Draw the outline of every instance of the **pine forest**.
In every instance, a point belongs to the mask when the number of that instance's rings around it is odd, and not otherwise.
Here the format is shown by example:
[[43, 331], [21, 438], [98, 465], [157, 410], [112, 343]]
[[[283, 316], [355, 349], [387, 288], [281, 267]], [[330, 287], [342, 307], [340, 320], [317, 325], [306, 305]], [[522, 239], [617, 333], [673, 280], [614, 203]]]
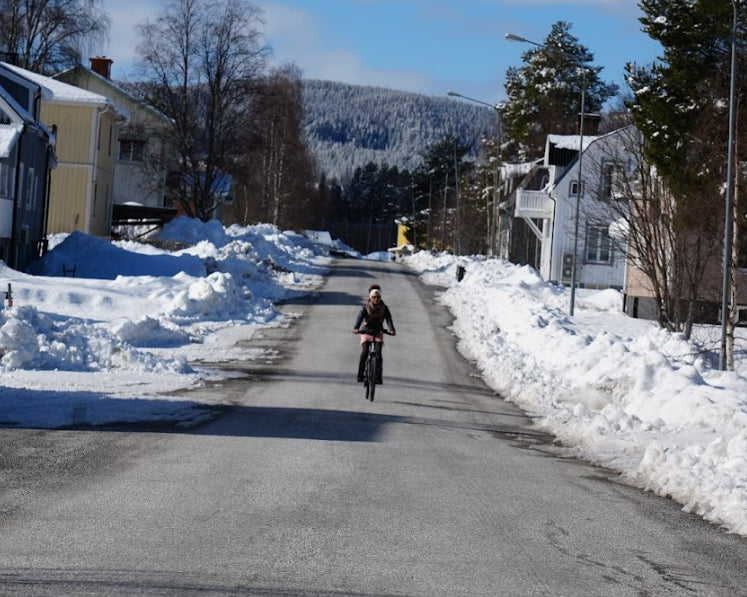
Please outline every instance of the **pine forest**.
[[353, 85], [322, 80], [304, 80], [303, 95], [307, 141], [318, 162], [319, 170], [325, 173], [327, 179], [335, 179], [344, 184], [350, 180], [356, 169], [370, 163], [383, 164], [413, 171], [422, 161], [422, 155], [431, 146], [448, 136], [455, 136], [471, 148], [468, 157], [474, 157], [481, 138], [495, 133], [497, 121], [495, 112], [487, 107], [455, 100], [448, 97], [435, 97], [377, 87]]

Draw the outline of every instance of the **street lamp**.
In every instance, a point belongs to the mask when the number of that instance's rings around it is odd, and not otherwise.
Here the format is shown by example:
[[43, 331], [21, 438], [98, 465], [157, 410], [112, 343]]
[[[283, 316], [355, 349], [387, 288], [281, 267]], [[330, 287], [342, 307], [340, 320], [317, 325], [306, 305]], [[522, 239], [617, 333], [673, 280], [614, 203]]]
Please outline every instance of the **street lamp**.
[[497, 237], [498, 195], [498, 190], [500, 163], [500, 149], [502, 142], [502, 127], [500, 114], [498, 104], [493, 104], [469, 97], [450, 90], [447, 95], [460, 98], [490, 107], [495, 111], [498, 125], [497, 133], [496, 164], [494, 175], [493, 211], [492, 216], [492, 226], [488, 226], [488, 247], [489, 255], [493, 255], [493, 245]]
[[[575, 205], [574, 240], [573, 247], [571, 277], [571, 284], [569, 314], [573, 317], [575, 304], [575, 296], [577, 277], [577, 264], [579, 217], [580, 213], [580, 200], [582, 192], [582, 170], [583, 148], [584, 121], [585, 103], [586, 79], [586, 69], [582, 69], [582, 76], [580, 116], [579, 135], [579, 146], [578, 175]], [[532, 44], [538, 47], [545, 47], [544, 45], [514, 34], [508, 33], [504, 37], [509, 41], [513, 41]]]
[[731, 270], [731, 257], [733, 241], [733, 209], [734, 175], [733, 171], [734, 151], [735, 94], [736, 64], [737, 9], [737, 4], [735, 0], [731, 0], [733, 12], [730, 84], [729, 111], [729, 118], [727, 178], [727, 189], [725, 210], [724, 233], [723, 271], [722, 288], [721, 323], [721, 349], [719, 365], [721, 370], [726, 370], [728, 366], [727, 359], [727, 351], [728, 305], [728, 296], [730, 292], [731, 280], [730, 274]]

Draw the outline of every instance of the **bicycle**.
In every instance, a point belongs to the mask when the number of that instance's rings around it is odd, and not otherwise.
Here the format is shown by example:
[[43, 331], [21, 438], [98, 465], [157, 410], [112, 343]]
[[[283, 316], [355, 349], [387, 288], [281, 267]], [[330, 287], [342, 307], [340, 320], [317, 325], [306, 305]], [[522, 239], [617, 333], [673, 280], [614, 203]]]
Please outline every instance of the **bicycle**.
[[376, 383], [377, 378], [381, 376], [381, 347], [383, 343], [383, 334], [392, 335], [389, 330], [383, 330], [382, 333], [375, 336], [371, 336], [372, 340], [369, 345], [369, 349], [364, 368], [364, 381], [363, 379], [366, 400], [374, 401]]

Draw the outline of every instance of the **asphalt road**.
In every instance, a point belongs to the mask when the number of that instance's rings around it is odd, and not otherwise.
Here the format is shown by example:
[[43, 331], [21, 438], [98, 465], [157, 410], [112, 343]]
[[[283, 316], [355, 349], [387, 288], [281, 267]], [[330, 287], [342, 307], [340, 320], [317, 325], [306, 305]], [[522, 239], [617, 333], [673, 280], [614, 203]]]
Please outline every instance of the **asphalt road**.
[[[226, 408], [212, 422], [190, 430], [127, 427], [87, 430], [0, 429], [0, 595], [120, 595], [443, 596], [472, 595], [630, 596], [653, 595], [733, 596], [747, 594], [747, 542], [684, 512], [672, 502], [621, 484], [615, 474], [563, 456], [549, 438], [534, 431], [527, 416], [486, 389], [471, 365], [458, 355], [448, 312], [435, 301], [435, 292], [395, 265], [341, 260], [314, 301], [283, 306], [300, 315], [292, 326], [247, 342], [277, 349], [280, 358], [245, 367], [245, 376], [204, 390], [221, 396]], [[364, 292], [374, 280], [382, 285], [384, 298], [393, 310], [398, 336], [386, 339], [383, 382], [373, 403], [364, 400], [363, 389], [354, 379], [359, 347], [351, 329]]]

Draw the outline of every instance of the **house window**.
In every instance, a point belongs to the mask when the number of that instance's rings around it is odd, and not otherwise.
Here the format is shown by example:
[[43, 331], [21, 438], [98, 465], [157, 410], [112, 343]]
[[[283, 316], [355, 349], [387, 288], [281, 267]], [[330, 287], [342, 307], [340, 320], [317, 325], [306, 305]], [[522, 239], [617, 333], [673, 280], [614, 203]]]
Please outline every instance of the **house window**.
[[[574, 197], [577, 196], [579, 187], [578, 180], [575, 180], [571, 181], [569, 186], [570, 196]], [[583, 184], [582, 186], [582, 196], [583, 194]]]
[[7, 161], [2, 161], [0, 164], [0, 198], [7, 199], [12, 199], [12, 191], [13, 169]]
[[593, 263], [611, 263], [612, 257], [612, 250], [611, 241], [609, 234], [608, 227], [602, 227], [590, 226], [587, 231], [587, 240], [586, 244], [585, 261]]
[[25, 188], [24, 191], [26, 208], [30, 210], [36, 209], [36, 180], [34, 168], [28, 168], [26, 174]]
[[604, 163], [601, 195], [603, 199], [610, 198], [616, 199], [621, 197], [624, 186], [624, 172], [622, 167], [619, 163], [613, 162]]
[[145, 141], [123, 139], [119, 141], [119, 161], [141, 162], [144, 158]]

